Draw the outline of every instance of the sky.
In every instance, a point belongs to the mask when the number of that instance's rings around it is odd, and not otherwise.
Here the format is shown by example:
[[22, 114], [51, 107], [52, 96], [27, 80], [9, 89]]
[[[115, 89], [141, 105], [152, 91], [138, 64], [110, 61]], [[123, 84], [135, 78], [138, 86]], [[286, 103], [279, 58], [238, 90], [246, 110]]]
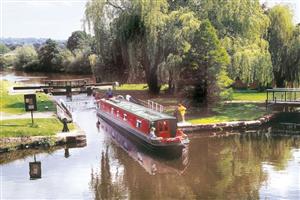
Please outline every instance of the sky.
[[74, 30], [82, 30], [82, 20], [84, 16], [85, 5], [88, 0], [0, 0], [0, 15], [1, 17], [0, 21], [1, 25], [0, 36], [5, 38], [10, 37], [23, 38], [30, 37], [60, 39], [67, 39]]
[[[63, 39], [67, 39], [74, 30], [82, 30], [82, 20], [84, 16], [85, 3], [89, 0], [0, 0], [0, 37], [9, 37], [24, 38], [29, 37], [42, 38]], [[288, 2], [294, 6], [295, 22], [300, 23], [300, 0], [261, 0], [261, 2], [267, 1], [270, 6], [277, 2]]]

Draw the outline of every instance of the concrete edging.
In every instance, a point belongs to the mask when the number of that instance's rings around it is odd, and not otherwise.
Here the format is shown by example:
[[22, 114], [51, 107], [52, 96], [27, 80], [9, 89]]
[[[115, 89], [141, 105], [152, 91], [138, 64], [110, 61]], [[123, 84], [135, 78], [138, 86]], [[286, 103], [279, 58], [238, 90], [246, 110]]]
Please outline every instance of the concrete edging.
[[248, 129], [257, 128], [266, 123], [270, 121], [275, 115], [276, 114], [269, 114], [262, 117], [257, 120], [241, 121], [223, 122], [219, 123], [205, 124], [199, 124], [184, 126], [179, 126], [180, 129], [187, 133], [190, 133], [198, 131], [220, 131], [225, 130], [244, 129]]

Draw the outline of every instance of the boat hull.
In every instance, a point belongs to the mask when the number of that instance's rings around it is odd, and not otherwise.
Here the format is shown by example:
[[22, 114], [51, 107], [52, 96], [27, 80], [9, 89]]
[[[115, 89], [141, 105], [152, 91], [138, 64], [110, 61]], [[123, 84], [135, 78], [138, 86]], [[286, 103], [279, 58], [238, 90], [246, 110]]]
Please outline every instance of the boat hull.
[[186, 146], [182, 143], [156, 144], [151, 143], [149, 138], [141, 133], [138, 132], [127, 124], [121, 121], [116, 119], [108, 114], [100, 110], [96, 113], [99, 119], [100, 124], [102, 119], [103, 120], [107, 123], [113, 127], [123, 135], [139, 146], [146, 149], [152, 153], [157, 154], [161, 156], [168, 157], [178, 157], [182, 155], [183, 150]]

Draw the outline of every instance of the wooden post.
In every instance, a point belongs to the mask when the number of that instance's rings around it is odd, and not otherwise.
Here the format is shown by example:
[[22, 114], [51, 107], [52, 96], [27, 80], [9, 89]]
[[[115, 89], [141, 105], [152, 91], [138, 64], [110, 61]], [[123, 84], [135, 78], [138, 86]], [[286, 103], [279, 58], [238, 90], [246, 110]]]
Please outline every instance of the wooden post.
[[33, 110], [31, 110], [31, 115], [32, 123], [32, 127], [34, 125], [33, 112]]
[[287, 101], [286, 96], [286, 91], [284, 92], [285, 94], [285, 103]]

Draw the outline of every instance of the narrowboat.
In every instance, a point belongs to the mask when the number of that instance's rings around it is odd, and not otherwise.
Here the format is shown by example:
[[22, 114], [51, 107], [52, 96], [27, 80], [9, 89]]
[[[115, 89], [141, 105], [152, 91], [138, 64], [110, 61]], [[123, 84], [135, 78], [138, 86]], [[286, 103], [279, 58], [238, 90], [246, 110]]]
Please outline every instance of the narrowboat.
[[[151, 175], [162, 174], [183, 174], [187, 167], [189, 162], [188, 151], [188, 146], [183, 149], [182, 155], [179, 159], [169, 160], [163, 159], [146, 151], [138, 146], [126, 137], [121, 133], [101, 119], [101, 123], [99, 126], [99, 132], [108, 135], [112, 143], [116, 145], [122, 149], [148, 173]], [[116, 151], [117, 154], [120, 151]]]
[[130, 101], [121, 96], [116, 97], [97, 99], [97, 116], [131, 139], [155, 153], [162, 153], [165, 155], [174, 155], [178, 156], [182, 154], [182, 150], [189, 142], [188, 137], [183, 132], [177, 128], [177, 119], [174, 117], [158, 111]]

